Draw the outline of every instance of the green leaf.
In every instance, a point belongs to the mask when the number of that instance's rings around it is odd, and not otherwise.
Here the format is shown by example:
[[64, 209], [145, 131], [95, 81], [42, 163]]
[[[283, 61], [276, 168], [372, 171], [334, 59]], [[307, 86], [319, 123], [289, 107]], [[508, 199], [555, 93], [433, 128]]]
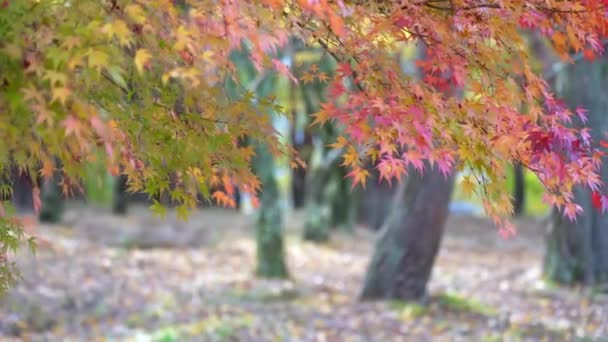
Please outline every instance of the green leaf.
[[161, 217], [165, 219], [167, 211], [166, 207], [156, 200], [154, 200], [152, 206], [151, 204], [150, 208], [152, 211], [152, 212]]

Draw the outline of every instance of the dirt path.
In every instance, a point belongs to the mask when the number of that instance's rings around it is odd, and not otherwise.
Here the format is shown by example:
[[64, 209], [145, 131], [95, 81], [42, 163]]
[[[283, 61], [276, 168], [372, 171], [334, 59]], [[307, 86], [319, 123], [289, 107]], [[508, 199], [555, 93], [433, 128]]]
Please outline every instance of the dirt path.
[[579, 338], [608, 342], [608, 299], [606, 295], [589, 295], [575, 289], [569, 290], [546, 287], [539, 279], [542, 250], [542, 228], [538, 222], [522, 222], [519, 237], [505, 242], [484, 220], [467, 217], [451, 217], [430, 286], [432, 297], [429, 307], [398, 303], [361, 303], [356, 300], [374, 237], [371, 232], [359, 228], [354, 234], [336, 233], [329, 244], [321, 246], [302, 242], [298, 234], [300, 214], [291, 215], [288, 226], [288, 260], [292, 277], [291, 281], [272, 281], [257, 279], [252, 276], [255, 253], [251, 230], [247, 218], [226, 210], [207, 210], [196, 214], [186, 223], [180, 223], [172, 217], [164, 220], [152, 218], [147, 211], [136, 209], [127, 218], [117, 218], [88, 209], [77, 208], [70, 211], [61, 226], [39, 226], [36, 231], [48, 240], [48, 244], [42, 244], [35, 259], [28, 255], [19, 256], [19, 264], [24, 272], [24, 279], [3, 302], [0, 311], [0, 336], [2, 340], [56, 341], [63, 340], [217, 341], [512, 341], [529, 340], [569, 341]]

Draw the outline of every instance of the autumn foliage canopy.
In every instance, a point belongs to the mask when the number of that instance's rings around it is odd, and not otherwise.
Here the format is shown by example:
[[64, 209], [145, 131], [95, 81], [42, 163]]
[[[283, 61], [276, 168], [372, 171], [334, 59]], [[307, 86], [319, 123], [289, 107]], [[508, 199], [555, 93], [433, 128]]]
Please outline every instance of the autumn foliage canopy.
[[[345, 132], [333, 145], [344, 150], [344, 163], [355, 183], [363, 183], [368, 175], [363, 162], [371, 159], [384, 179], [402, 178], [413, 168], [422, 172], [431, 165], [447, 175], [466, 168], [473, 172], [463, 180], [464, 190], [482, 195], [487, 212], [506, 234], [512, 230], [504, 218], [511, 210], [511, 200], [505, 189], [505, 165], [516, 161], [536, 173], [548, 190], [546, 200], [572, 219], [583, 210], [573, 201], [572, 188], [580, 184], [596, 192], [594, 202], [608, 209], [608, 197], [598, 175], [603, 153], [586, 128], [576, 128], [572, 120], [585, 121], [584, 108], [568, 108], [554, 96], [530, 52], [528, 41], [530, 34], [541, 34], [565, 63], [577, 52], [589, 59], [602, 58], [608, 32], [608, 1], [584, 0], [350, 0], [135, 0], [5, 0], [0, 2], [0, 157], [0, 174], [7, 178], [12, 168], [47, 177], [60, 171], [65, 192], [78, 186], [85, 164], [100, 157], [114, 174], [121, 172], [129, 175], [131, 189], [155, 195], [166, 193], [183, 205], [180, 210], [196, 205], [198, 193], [229, 204], [229, 195], [235, 185], [253, 193], [261, 189], [250, 167], [254, 149], [238, 142], [244, 138], [266, 143], [275, 155], [293, 154], [291, 149], [280, 143], [268, 113], [283, 111], [273, 97], [257, 99], [246, 84], [239, 84], [238, 69], [230, 55], [237, 50], [245, 50], [260, 73], [276, 71], [298, 83], [289, 66], [275, 56], [292, 38], [324, 49], [339, 65], [331, 79], [312, 68], [306, 79], [317, 77], [328, 82], [328, 100], [315, 117], [315, 124], [334, 120]], [[419, 46], [422, 57], [416, 61], [417, 73], [402, 73], [397, 52], [409, 45]], [[229, 83], [240, 89], [237, 95], [224, 91]], [[210, 194], [210, 187], [224, 189]]]

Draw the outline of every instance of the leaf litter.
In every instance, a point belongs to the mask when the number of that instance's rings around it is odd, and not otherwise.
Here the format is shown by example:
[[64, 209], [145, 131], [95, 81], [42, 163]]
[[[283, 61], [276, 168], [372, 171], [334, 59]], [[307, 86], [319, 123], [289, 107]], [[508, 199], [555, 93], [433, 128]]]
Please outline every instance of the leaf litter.
[[449, 219], [445, 237], [429, 286], [429, 299], [426, 305], [396, 301], [359, 302], [358, 295], [375, 237], [372, 231], [359, 227], [352, 233], [334, 231], [330, 242], [324, 245], [303, 242], [300, 237], [301, 213], [291, 214], [286, 225], [287, 254], [291, 277], [287, 280], [260, 280], [253, 275], [255, 257], [254, 233], [249, 218], [229, 210], [207, 209], [195, 214], [188, 222], [179, 221], [172, 212], [164, 219], [154, 217], [142, 208], [133, 208], [128, 216], [121, 218], [94, 209], [70, 208], [62, 225], [39, 225], [35, 231], [47, 242], [40, 245], [36, 257], [24, 252], [16, 257], [24, 277], [2, 302], [0, 309], [0, 337], [4, 340], [220, 341], [395, 341], [414, 340], [453, 341], [457, 340], [506, 341], [532, 340], [569, 341], [576, 339], [601, 340], [608, 336], [608, 295], [575, 288], [562, 288], [541, 282], [542, 241], [543, 223], [532, 220], [521, 220], [518, 236], [504, 241], [486, 220], [465, 216], [454, 216]]

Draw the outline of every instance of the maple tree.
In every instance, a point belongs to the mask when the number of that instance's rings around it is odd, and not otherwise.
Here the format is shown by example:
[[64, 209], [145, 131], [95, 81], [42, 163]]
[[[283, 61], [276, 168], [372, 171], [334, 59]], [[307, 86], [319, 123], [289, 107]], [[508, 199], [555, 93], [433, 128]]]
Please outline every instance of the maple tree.
[[[335, 74], [328, 81], [328, 100], [316, 116], [316, 124], [333, 120], [345, 130], [334, 146], [345, 150], [344, 160], [354, 184], [363, 183], [368, 175], [362, 163], [371, 158], [383, 179], [400, 178], [411, 166], [422, 171], [427, 160], [447, 175], [467, 167], [473, 171], [467, 189], [481, 193], [486, 211], [507, 235], [513, 232], [511, 225], [502, 218], [512, 210], [509, 194], [504, 191], [504, 163], [517, 162], [536, 173], [548, 190], [546, 200], [572, 219], [582, 210], [572, 197], [572, 186], [582, 184], [598, 192], [601, 209], [608, 209], [608, 201], [598, 175], [602, 153], [591, 140], [587, 130], [569, 127], [573, 115], [585, 119], [584, 109], [569, 109], [551, 93], [545, 80], [533, 69], [522, 30], [536, 30], [549, 39], [555, 51], [567, 61], [570, 53], [582, 51], [589, 60], [602, 54], [608, 29], [607, 1], [583, 0], [413, 0], [409, 1], [277, 0], [235, 1], [194, 0], [184, 1], [158, 0], [121, 1], [4, 0], [0, 5], [0, 123], [2, 172], [14, 165], [25, 173], [49, 177], [59, 168], [62, 175], [61, 185], [65, 193], [78, 186], [85, 164], [93, 158], [102, 158], [113, 174], [123, 173], [129, 177], [129, 189], [156, 195], [167, 192], [176, 203], [181, 214], [196, 204], [198, 192], [227, 205], [233, 204], [227, 194], [234, 185], [254, 194], [261, 185], [250, 169], [254, 148], [237, 144], [244, 137], [264, 143], [272, 155], [291, 154], [292, 150], [279, 143], [267, 112], [282, 111], [272, 96], [258, 99], [238, 81], [238, 70], [230, 56], [234, 50], [245, 50], [257, 70], [273, 69], [298, 83], [287, 65], [273, 56], [293, 35], [307, 44], [320, 46], [339, 63]], [[422, 81], [401, 72], [393, 53], [409, 43], [426, 46], [426, 59], [418, 61]], [[444, 89], [465, 86], [466, 94], [461, 98], [443, 96]], [[237, 96], [229, 95], [224, 88], [229, 79], [242, 87]], [[209, 194], [210, 186], [226, 189]], [[1, 220], [13, 222], [7, 214]]]

